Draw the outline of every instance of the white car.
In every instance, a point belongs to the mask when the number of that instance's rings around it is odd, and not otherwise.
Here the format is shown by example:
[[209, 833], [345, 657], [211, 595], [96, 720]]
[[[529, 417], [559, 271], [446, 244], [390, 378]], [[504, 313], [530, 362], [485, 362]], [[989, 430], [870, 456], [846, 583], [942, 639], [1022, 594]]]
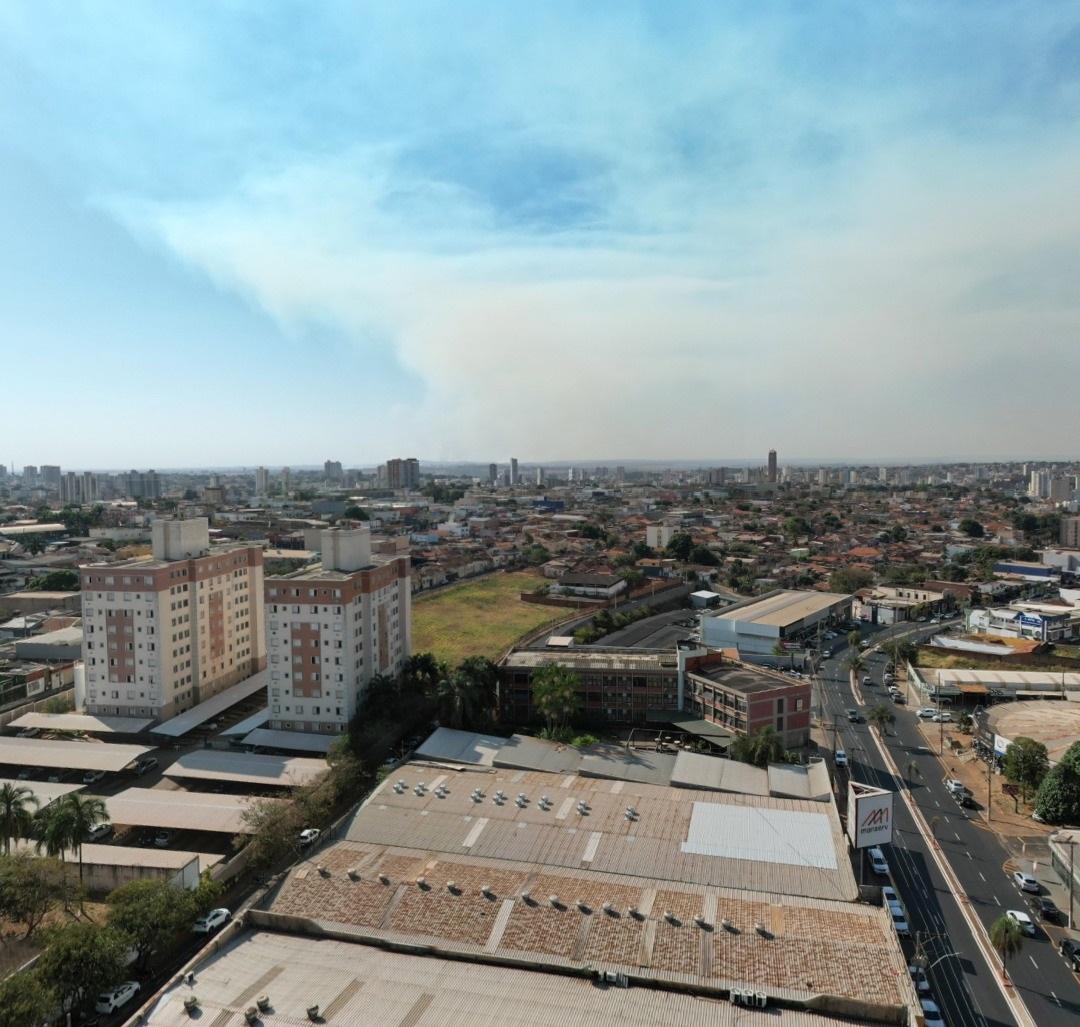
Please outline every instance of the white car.
[[894, 888], [890, 886], [883, 886], [881, 890], [883, 903], [887, 905], [900, 905], [900, 900], [898, 895]]
[[195, 922], [192, 929], [195, 934], [210, 934], [229, 921], [231, 914], [228, 908], [215, 908], [199, 917]]
[[946, 1027], [941, 1011], [935, 1002], [929, 999], [920, 999], [921, 1003], [925, 1027]]
[[299, 843], [301, 847], [307, 847], [313, 844], [319, 837], [321, 833], [320, 829], [309, 828], [301, 831], [299, 835]]
[[848, 767], [848, 762], [846, 752], [841, 749], [837, 749], [834, 755], [834, 759], [836, 767]]
[[85, 839], [89, 842], [95, 842], [108, 836], [113, 830], [113, 825], [106, 821], [96, 824], [87, 834]]
[[960, 779], [945, 779], [944, 784], [948, 791], [953, 795], [960, 794], [965, 794], [969, 791]]
[[890, 906], [889, 909], [894, 928], [898, 936], [903, 938], [910, 937], [910, 929], [906, 919], [906, 915], [900, 907], [896, 906]]
[[1031, 875], [1022, 871], [1015, 871], [1012, 876], [1014, 882], [1022, 891], [1034, 894], [1039, 894], [1041, 890], [1040, 886], [1037, 880]]
[[930, 719], [936, 716], [938, 712], [936, 708], [930, 707], [924, 707], [917, 710], [916, 714], [919, 718], [926, 719]]
[[100, 770], [92, 770], [85, 773], [82, 779], [84, 785], [94, 784], [102, 780], [105, 776], [105, 772]]
[[889, 866], [882, 850], [876, 846], [868, 850], [869, 858], [872, 870], [879, 875], [888, 876], [889, 872]]
[[134, 981], [127, 981], [107, 991], [99, 994], [95, 1006], [95, 1012], [108, 1015], [121, 1008], [137, 995], [141, 989], [141, 985]]
[[929, 993], [930, 989], [929, 981], [923, 968], [915, 965], [912, 965], [908, 967], [911, 978], [917, 992], [921, 994]]
[[946, 711], [941, 711], [934, 714], [931, 719], [934, 722], [944, 723], [952, 721], [952, 716], [950, 712]]
[[1008, 910], [1005, 915], [1017, 924], [1025, 935], [1034, 936], [1036, 933], [1035, 925], [1027, 913], [1021, 910]]

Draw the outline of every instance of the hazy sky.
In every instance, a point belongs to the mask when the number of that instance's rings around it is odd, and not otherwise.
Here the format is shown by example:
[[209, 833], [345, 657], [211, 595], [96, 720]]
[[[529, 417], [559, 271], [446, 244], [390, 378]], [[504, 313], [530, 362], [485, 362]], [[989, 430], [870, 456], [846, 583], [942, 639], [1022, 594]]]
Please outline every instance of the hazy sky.
[[1080, 382], [1080, 6], [1072, 3], [925, 2], [567, 3], [86, 3], [0, 3], [0, 339], [4, 376], [2, 461], [82, 467], [371, 462], [402, 453], [431, 459], [702, 458], [753, 456], [883, 458], [1077, 455]]

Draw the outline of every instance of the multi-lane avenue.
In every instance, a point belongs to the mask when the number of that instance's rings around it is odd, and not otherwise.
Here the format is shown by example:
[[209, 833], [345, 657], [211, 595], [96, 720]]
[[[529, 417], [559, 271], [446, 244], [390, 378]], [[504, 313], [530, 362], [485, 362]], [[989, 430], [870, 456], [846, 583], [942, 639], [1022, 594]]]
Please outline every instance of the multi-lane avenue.
[[[939, 848], [960, 883], [963, 894], [954, 895], [901, 796], [894, 801], [894, 841], [887, 851], [894, 883], [906, 907], [913, 940], [905, 945], [913, 955], [917, 935], [926, 953], [933, 996], [942, 1008], [950, 1027], [1011, 1024], [1016, 1021], [962, 913], [961, 902], [987, 927], [1008, 909], [1030, 910], [1005, 868], [1010, 855], [976, 812], [962, 809], [945, 788], [946, 767], [928, 747], [917, 725], [915, 705], [893, 706], [881, 682], [887, 658], [880, 652], [870, 651], [860, 677], [869, 676], [873, 684], [852, 690], [847, 665], [848, 651], [840, 644], [832, 657], [821, 664], [819, 691], [825, 739], [846, 751], [853, 779], [897, 792], [909, 786], [903, 778], [913, 763], [911, 796], [927, 824], [932, 822]], [[1039, 923], [1036, 937], [1025, 937], [1021, 953], [1009, 962], [1009, 977], [1038, 1025], [1080, 1024], [1080, 983], [1055, 949], [1062, 930], [1051, 927], [1052, 936]], [[866, 711], [883, 701], [897, 716], [884, 741], [900, 778], [887, 765], [865, 720]], [[890, 636], [912, 633], [911, 625], [882, 630], [868, 636], [876, 646]], [[862, 715], [857, 723], [849, 722], [845, 711], [857, 707]], [[940, 629], [918, 628], [920, 635]]]

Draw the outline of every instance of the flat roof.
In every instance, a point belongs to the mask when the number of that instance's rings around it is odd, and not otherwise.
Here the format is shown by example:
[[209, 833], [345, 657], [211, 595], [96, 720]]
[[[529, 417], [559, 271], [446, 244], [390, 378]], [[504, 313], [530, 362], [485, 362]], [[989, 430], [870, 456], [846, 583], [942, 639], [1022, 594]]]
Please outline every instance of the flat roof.
[[[188, 865], [192, 859], [198, 858], [200, 873], [223, 861], [223, 856], [211, 853], [201, 853], [152, 847], [145, 848], [91, 843], [82, 845], [82, 862], [88, 866], [109, 866], [129, 868], [142, 867], [178, 871]], [[21, 849], [33, 849], [33, 842], [20, 841], [15, 844]], [[68, 859], [74, 859], [74, 855], [68, 854]]]
[[[734, 794], [608, 778], [498, 768], [460, 773], [410, 762], [394, 770], [357, 812], [346, 834], [350, 840], [421, 851], [440, 851], [521, 863], [542, 860], [546, 865], [580, 869], [585, 862], [592, 871], [661, 878], [669, 882], [747, 889], [786, 895], [854, 901], [858, 892], [835, 805], [810, 800]], [[728, 856], [702, 856], [680, 850], [687, 837], [695, 803], [806, 813], [828, 833], [837, 856], [835, 868], [827, 868], [803, 862], [773, 864]], [[632, 822], [623, 815], [628, 805], [639, 813]], [[477, 803], [470, 793], [478, 785], [485, 794]], [[763, 834], [771, 830], [760, 817], [755, 823]], [[449, 789], [441, 798], [433, 792], [438, 783]], [[507, 797], [501, 805], [493, 801], [498, 790]], [[515, 798], [524, 792], [528, 800], [520, 808]], [[413, 790], [419, 782], [428, 786], [420, 796]], [[400, 795], [393, 788], [398, 780], [406, 783]], [[581, 814], [576, 804], [583, 799], [589, 807]], [[546, 810], [539, 803], [545, 794], [551, 801]]]
[[511, 652], [506, 658], [503, 665], [509, 668], [537, 668], [553, 664], [570, 668], [579, 668], [585, 670], [637, 670], [658, 672], [664, 670], [674, 670], [678, 667], [674, 649], [607, 648], [591, 646], [576, 646], [564, 651], [554, 653], [543, 649], [522, 649]]
[[416, 751], [416, 757], [431, 760], [462, 763], [481, 766], [491, 766], [496, 753], [508, 740], [507, 738], [440, 727], [429, 736]]
[[825, 612], [837, 604], [852, 599], [850, 595], [832, 593], [797, 591], [783, 591], [746, 605], [738, 605], [709, 616], [720, 619], [782, 627], [793, 624], [817, 613]]
[[995, 705], [988, 710], [987, 723], [989, 730], [1010, 740], [1025, 736], [1045, 745], [1051, 762], [1058, 762], [1071, 745], [1080, 739], [1080, 710], [1075, 701], [1035, 699]]
[[683, 751], [677, 755], [671, 778], [671, 784], [678, 787], [731, 792], [741, 794], [765, 796], [769, 794], [768, 771], [736, 760], [719, 758], [702, 754]]
[[110, 821], [122, 825], [183, 830], [205, 830], [232, 834], [249, 833], [242, 817], [255, 800], [250, 797], [194, 792], [173, 789], [132, 787], [105, 799]]
[[727, 661], [699, 670], [688, 671], [688, 675], [732, 689], [746, 695], [809, 683], [806, 681], [782, 676], [751, 665]]
[[27, 713], [12, 721], [8, 726], [21, 729], [28, 728], [36, 728], [45, 730], [81, 731], [89, 733], [114, 733], [137, 734], [149, 728], [153, 721], [149, 719], [69, 713], [54, 714], [42, 713]]
[[243, 736], [264, 725], [269, 719], [269, 707], [264, 707], [253, 714], [221, 732], [225, 736]]
[[40, 807], [47, 805], [63, 795], [82, 789], [84, 786], [80, 784], [69, 784], [23, 780], [12, 778], [0, 778], [0, 787], [7, 785], [14, 787], [24, 787], [30, 790], [37, 799]]
[[715, 998], [646, 988], [598, 988], [589, 977], [539, 972], [535, 969], [502, 966], [393, 951], [345, 940], [258, 930], [243, 932], [197, 963], [193, 985], [176, 979], [148, 1011], [145, 1022], [153, 1027], [190, 1027], [191, 1021], [182, 1001], [195, 994], [207, 1023], [242, 1023], [241, 1011], [264, 989], [273, 999], [274, 1017], [290, 1024], [307, 1023], [307, 1007], [318, 1003], [321, 1021], [332, 1027], [355, 1027], [360, 1024], [453, 1024], [463, 1027], [498, 1024], [504, 1027], [547, 1027], [551, 1025], [618, 1024], [627, 1027], [835, 1027], [838, 1021], [824, 1013], [774, 1008], [759, 1010]]
[[266, 690], [267, 673], [265, 669], [198, 704], [189, 710], [170, 719], [152, 729], [152, 733], [170, 737], [180, 737], [214, 718], [226, 710], [261, 690]]
[[78, 591], [33, 591], [17, 591], [0, 595], [0, 601], [8, 601], [20, 599], [30, 599], [34, 598], [52, 600], [62, 600], [81, 595]]
[[1080, 687], [1080, 673], [1073, 672], [992, 670], [988, 669], [919, 669], [919, 675], [931, 685], [936, 683], [942, 687], [966, 684], [978, 684], [1003, 687], [1021, 687], [1042, 686], [1047, 690], [1075, 689]]
[[302, 786], [315, 780], [328, 769], [324, 759], [243, 753], [210, 749], [200, 749], [180, 756], [163, 772], [166, 777], [238, 782], [246, 784], [288, 787]]
[[296, 731], [276, 730], [259, 727], [244, 737], [245, 744], [263, 748], [272, 748], [290, 751], [315, 752], [325, 755], [341, 735], [335, 735]]
[[77, 740], [47, 740], [11, 737], [0, 737], [0, 764], [24, 766], [117, 772], [123, 769], [140, 757], [153, 751], [153, 747]]

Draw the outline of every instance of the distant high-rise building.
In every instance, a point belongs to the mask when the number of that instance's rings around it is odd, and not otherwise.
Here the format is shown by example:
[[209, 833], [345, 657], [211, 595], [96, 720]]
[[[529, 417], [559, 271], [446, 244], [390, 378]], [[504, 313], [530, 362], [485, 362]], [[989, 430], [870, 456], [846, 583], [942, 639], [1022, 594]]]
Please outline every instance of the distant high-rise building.
[[328, 460], [324, 462], [324, 480], [336, 482], [343, 478], [343, 469], [340, 461], [334, 461]]
[[116, 479], [118, 489], [121, 494], [134, 499], [156, 499], [161, 497], [160, 479], [156, 472], [152, 469], [145, 472], [133, 470], [118, 475]]
[[261, 466], [256, 468], [255, 475], [255, 491], [258, 496], [267, 496], [269, 489], [269, 473], [267, 468]]
[[1063, 477], [1052, 477], [1049, 482], [1047, 497], [1052, 501], [1057, 502], [1066, 502], [1072, 498], [1074, 490], [1074, 480], [1072, 476], [1065, 476]]
[[496, 483], [498, 478], [498, 471], [497, 464], [493, 463], [490, 463], [488, 469], [488, 480], [492, 483]]
[[263, 554], [259, 545], [237, 544], [210, 547], [207, 519], [185, 520], [158, 519], [152, 526], [152, 558], [82, 566], [83, 660], [86, 668], [86, 712], [97, 715], [137, 716], [162, 721], [188, 709], [263, 669], [266, 659], [263, 613]]
[[879, 482], [884, 483], [888, 483], [889, 475], [888, 468], [883, 466], [878, 468], [878, 478]]
[[545, 470], [541, 467], [537, 467], [536, 470], [535, 480], [537, 486], [543, 486], [545, 482]]
[[38, 477], [38, 471], [36, 466], [32, 465], [27, 465], [23, 467], [22, 477], [24, 485], [32, 485], [37, 483]]
[[1073, 549], [1080, 549], [1080, 514], [1071, 516], [1063, 516], [1060, 521], [1059, 534], [1059, 541], [1062, 546]]
[[510, 464], [510, 484], [515, 485], [519, 483], [518, 464], [518, 459], [515, 457], [511, 457]]
[[706, 478], [707, 484], [716, 485], [724, 484], [726, 480], [726, 468], [721, 467], [711, 469], [706, 472]]
[[419, 489], [419, 462], [417, 458], [394, 458], [387, 461], [386, 466], [386, 487], [393, 489]]
[[777, 450], [771, 449], [768, 454], [768, 464], [767, 473], [769, 482], [774, 484], [777, 480]]
[[61, 472], [60, 466], [56, 465], [42, 465], [41, 470], [41, 483], [47, 488], [59, 490], [60, 486]]
[[819, 468], [817, 474], [817, 483], [820, 485], [824, 485], [828, 484], [829, 478], [829, 472], [827, 468]]
[[283, 497], [288, 497], [290, 494], [291, 483], [290, 482], [290, 467], [283, 467], [281, 473], [281, 491]]
[[270, 728], [340, 734], [361, 705], [372, 677], [382, 673], [396, 678], [411, 652], [411, 598], [409, 558], [372, 556], [369, 527], [327, 530], [320, 534], [322, 565], [284, 576], [265, 580], [265, 601], [270, 640], [269, 694]]

